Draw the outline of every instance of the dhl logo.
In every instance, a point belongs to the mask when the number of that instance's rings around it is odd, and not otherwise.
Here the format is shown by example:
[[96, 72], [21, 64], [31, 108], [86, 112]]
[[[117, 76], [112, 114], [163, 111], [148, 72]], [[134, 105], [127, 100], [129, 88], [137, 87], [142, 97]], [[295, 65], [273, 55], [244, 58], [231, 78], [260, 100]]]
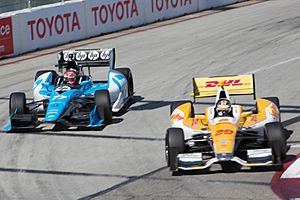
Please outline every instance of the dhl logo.
[[[244, 84], [242, 82], [241, 84], [241, 79], [238, 79], [234, 80], [224, 80], [225, 86], [240, 86]], [[209, 88], [214, 87], [220, 86], [219, 85], [221, 81], [217, 81], [218, 80], [214, 81], [206, 81], [205, 84], [205, 88]]]

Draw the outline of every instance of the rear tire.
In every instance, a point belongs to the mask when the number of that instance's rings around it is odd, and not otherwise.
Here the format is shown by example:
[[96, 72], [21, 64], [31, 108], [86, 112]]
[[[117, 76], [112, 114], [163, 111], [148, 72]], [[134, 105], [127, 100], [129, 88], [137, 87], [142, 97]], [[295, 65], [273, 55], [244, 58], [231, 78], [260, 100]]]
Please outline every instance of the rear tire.
[[178, 101], [176, 102], [172, 102], [170, 105], [170, 115], [172, 115], [172, 114], [176, 108], [186, 103], [190, 103], [191, 105], [191, 110], [190, 117], [194, 117], [195, 113], [194, 115], [194, 107], [192, 101]]
[[286, 140], [283, 132], [283, 128], [281, 123], [279, 122], [270, 122], [272, 123], [267, 123], [265, 126], [265, 132], [268, 145], [272, 149], [273, 161], [274, 164], [279, 164], [281, 165], [283, 160], [286, 158]]
[[100, 119], [104, 119], [104, 121], [103, 123], [107, 125], [112, 123], [112, 112], [110, 98], [109, 92], [106, 90], [99, 90], [95, 92], [95, 104], [98, 116]]
[[14, 113], [16, 110], [16, 114], [24, 114], [28, 113], [28, 110], [26, 106], [26, 97], [25, 93], [17, 92], [10, 94], [9, 107], [9, 113], [10, 115]]
[[123, 74], [127, 80], [128, 84], [128, 96], [131, 97], [132, 97], [134, 93], [134, 89], [133, 78], [131, 71], [129, 68], [119, 68], [115, 70]]
[[167, 163], [170, 168], [171, 171], [174, 172], [178, 172], [178, 168], [177, 155], [181, 153], [184, 153], [185, 149], [185, 145], [184, 136], [183, 130], [180, 128], [168, 128], [167, 131], [165, 141], [165, 150]]

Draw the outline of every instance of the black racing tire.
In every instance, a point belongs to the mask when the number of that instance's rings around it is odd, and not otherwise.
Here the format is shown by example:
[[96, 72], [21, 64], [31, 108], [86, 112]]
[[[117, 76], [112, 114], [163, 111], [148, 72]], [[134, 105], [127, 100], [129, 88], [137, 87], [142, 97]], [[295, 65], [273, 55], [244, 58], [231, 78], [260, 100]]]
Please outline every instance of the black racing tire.
[[270, 122], [272, 123], [267, 123], [265, 126], [265, 133], [266, 139], [268, 143], [268, 148], [269, 146], [272, 150], [273, 163], [276, 164], [282, 164], [283, 161], [286, 157], [286, 141], [285, 136], [283, 130], [282, 124], [279, 122]]
[[281, 118], [280, 107], [280, 102], [278, 97], [264, 97], [261, 99], [265, 99], [270, 101], [276, 105], [279, 110], [279, 122], [281, 122]]
[[131, 97], [134, 95], [134, 88], [133, 77], [130, 69], [128, 68], [119, 68], [115, 70], [121, 73], [126, 77], [128, 84], [128, 96]]
[[178, 165], [177, 160], [177, 155], [185, 152], [185, 148], [184, 133], [182, 129], [180, 128], [170, 128], [168, 129], [167, 129], [165, 141], [165, 152], [167, 163], [170, 168], [171, 171], [178, 171], [177, 166]]
[[10, 115], [16, 111], [17, 110], [16, 114], [27, 114], [28, 112], [28, 110], [26, 106], [26, 97], [25, 93], [17, 92], [10, 94], [9, 105], [9, 113]]
[[194, 115], [194, 107], [192, 101], [178, 101], [176, 102], [172, 102], [170, 105], [170, 115], [172, 115], [172, 114], [176, 108], [180, 106], [181, 105], [185, 104], [186, 103], [190, 103], [191, 105], [191, 110], [190, 117], [194, 117], [195, 113]]
[[95, 104], [98, 116], [100, 119], [104, 119], [104, 124], [108, 125], [112, 123], [112, 111], [110, 97], [109, 92], [106, 90], [99, 90], [95, 92]]
[[51, 84], [54, 84], [54, 82], [58, 76], [57, 72], [53, 70], [41, 70], [36, 72], [35, 79], [34, 78], [35, 82], [38, 78], [40, 76], [45, 73], [50, 72], [52, 73], [52, 77]]

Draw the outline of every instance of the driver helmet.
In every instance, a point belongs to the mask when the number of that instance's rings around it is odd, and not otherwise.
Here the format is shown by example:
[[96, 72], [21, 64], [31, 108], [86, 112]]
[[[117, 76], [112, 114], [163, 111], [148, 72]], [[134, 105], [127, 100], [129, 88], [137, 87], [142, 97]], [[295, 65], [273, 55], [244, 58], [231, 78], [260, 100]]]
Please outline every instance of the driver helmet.
[[77, 74], [75, 70], [69, 70], [65, 72], [64, 75], [64, 79], [67, 84], [73, 86], [77, 84]]
[[77, 73], [79, 70], [79, 69], [77, 65], [76, 61], [72, 60], [70, 61], [68, 61], [66, 65], [66, 70], [71, 70], [72, 69], [76, 71]]
[[231, 104], [231, 102], [227, 99], [221, 99], [217, 102], [216, 107], [216, 111], [218, 116], [228, 116], [232, 109]]

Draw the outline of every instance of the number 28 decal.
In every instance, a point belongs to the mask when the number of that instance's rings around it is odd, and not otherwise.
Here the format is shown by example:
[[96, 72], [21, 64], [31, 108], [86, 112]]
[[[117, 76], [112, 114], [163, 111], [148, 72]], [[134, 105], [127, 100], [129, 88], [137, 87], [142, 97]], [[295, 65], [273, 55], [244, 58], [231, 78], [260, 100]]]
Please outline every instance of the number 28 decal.
[[230, 134], [230, 135], [234, 133], [234, 131], [229, 129], [220, 129], [216, 131], [214, 136], [218, 136], [224, 134]]

